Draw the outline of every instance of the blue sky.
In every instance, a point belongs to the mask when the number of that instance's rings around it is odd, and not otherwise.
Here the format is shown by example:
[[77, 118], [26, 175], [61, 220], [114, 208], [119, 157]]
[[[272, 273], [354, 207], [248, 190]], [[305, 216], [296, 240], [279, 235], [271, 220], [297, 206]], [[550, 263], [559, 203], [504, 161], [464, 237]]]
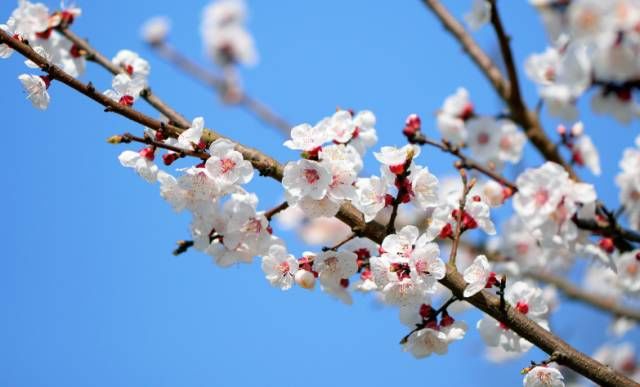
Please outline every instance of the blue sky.
[[[378, 306], [369, 298], [356, 296], [355, 305], [348, 308], [318, 291], [311, 293], [298, 289], [286, 293], [269, 287], [258, 264], [222, 269], [213, 265], [207, 256], [193, 252], [177, 257], [170, 255], [176, 240], [188, 238], [188, 217], [175, 215], [153, 187], [118, 165], [117, 155], [125, 148], [104, 143], [108, 136], [128, 131], [140, 133], [141, 127], [109, 113], [58, 83], [51, 87], [52, 102], [47, 112], [36, 111], [24, 97], [16, 77], [27, 69], [17, 55], [0, 63], [0, 108], [6, 145], [3, 151], [5, 189], [1, 190], [3, 250], [0, 270], [0, 385], [13, 387], [62, 386], [259, 386], [395, 385], [520, 386], [519, 368], [544, 357], [534, 350], [516, 362], [495, 366], [482, 358], [483, 344], [473, 328], [463, 342], [452, 345], [448, 356], [416, 360], [401, 351], [397, 341], [407, 332], [397, 319], [397, 311]], [[250, 28], [255, 35], [261, 59], [257, 67], [241, 71], [247, 90], [294, 123], [315, 122], [339, 107], [374, 110], [381, 145], [402, 144], [401, 128], [406, 115], [420, 113], [429, 132], [434, 130], [433, 114], [445, 98], [459, 86], [467, 86], [479, 112], [496, 113], [501, 105], [486, 81], [418, 0], [390, 2], [378, 0], [326, 1], [250, 1]], [[73, 28], [109, 57], [122, 48], [134, 49], [152, 61], [152, 89], [188, 117], [204, 116], [208, 126], [246, 144], [264, 149], [283, 162], [297, 156], [281, 146], [282, 136], [236, 108], [225, 106], [209, 91], [155, 58], [138, 39], [138, 28], [147, 17], [163, 14], [173, 18], [172, 42], [206, 65], [198, 33], [200, 10], [207, 2], [139, 1], [79, 1], [84, 13]], [[606, 203], [618, 204], [613, 179], [623, 147], [631, 146], [638, 127], [622, 127], [609, 118], [592, 116], [583, 108], [586, 129], [604, 155], [603, 175], [596, 179], [584, 173]], [[567, 301], [552, 319], [553, 330], [588, 354], [609, 338], [603, 333], [608, 317]], [[528, 53], [545, 49], [544, 34], [534, 10], [524, 1], [500, 1], [519, 66]], [[262, 193], [261, 209], [276, 205], [282, 189], [273, 181], [256, 177], [250, 188]], [[439, 174], [451, 171], [451, 158], [426, 148], [420, 161]], [[107, 90], [111, 78], [92, 64], [83, 79]], [[489, 53], [496, 51], [492, 30], [485, 28], [476, 36]], [[8, 17], [14, 5], [9, 1], [0, 3], [0, 19]], [[529, 104], [536, 101], [535, 90], [528, 82], [523, 88]], [[471, 2], [448, 1], [459, 16]], [[473, 327], [480, 314], [472, 312], [463, 317]], [[525, 161], [537, 162], [539, 158], [530, 148]], [[292, 242], [289, 249], [299, 253], [305, 246]], [[558, 122], [544, 118], [547, 129]], [[142, 102], [135, 106], [154, 114]]]

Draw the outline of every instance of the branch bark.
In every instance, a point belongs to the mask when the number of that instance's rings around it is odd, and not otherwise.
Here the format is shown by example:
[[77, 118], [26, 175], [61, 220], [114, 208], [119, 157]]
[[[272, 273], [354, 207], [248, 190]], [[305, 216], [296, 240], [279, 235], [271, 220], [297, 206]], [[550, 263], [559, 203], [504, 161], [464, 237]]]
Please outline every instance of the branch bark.
[[[549, 354], [559, 354], [558, 363], [566, 366], [601, 385], [622, 387], [639, 385], [634, 382], [575, 349], [558, 337], [542, 328], [534, 322], [508, 305], [504, 309], [500, 310], [500, 298], [487, 291], [483, 291], [465, 300], [491, 316], [507, 325], [511, 329]], [[15, 39], [0, 29], [0, 43], [4, 43], [35, 63], [53, 79], [61, 82], [92, 99], [112, 111], [152, 129], [163, 130], [167, 133], [177, 135], [185, 129], [171, 125], [166, 125], [131, 108], [120, 104], [96, 91], [93, 85], [82, 83], [57, 67], [48, 63], [45, 58], [39, 55], [28, 45]], [[337, 217], [351, 227], [353, 231], [380, 244], [385, 236], [385, 227], [375, 222], [365, 223], [362, 214], [350, 204], [346, 204], [341, 207]], [[256, 150], [237, 144], [236, 149], [260, 171], [261, 175], [267, 175], [279, 181], [282, 177], [282, 165], [272, 158]], [[467, 284], [456, 270], [448, 266], [446, 275], [440, 282], [451, 290], [453, 294], [462, 299], [463, 292]], [[208, 129], [203, 136], [208, 142], [223, 137]]]

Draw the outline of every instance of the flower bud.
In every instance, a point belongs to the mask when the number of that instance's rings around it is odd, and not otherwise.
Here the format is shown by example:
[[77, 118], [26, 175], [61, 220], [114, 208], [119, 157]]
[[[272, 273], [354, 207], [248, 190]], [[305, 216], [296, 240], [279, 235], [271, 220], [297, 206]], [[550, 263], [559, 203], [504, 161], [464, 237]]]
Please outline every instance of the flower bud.
[[297, 285], [305, 289], [309, 289], [310, 290], [314, 288], [315, 284], [315, 276], [310, 272], [306, 270], [299, 270], [295, 273], [294, 278]]

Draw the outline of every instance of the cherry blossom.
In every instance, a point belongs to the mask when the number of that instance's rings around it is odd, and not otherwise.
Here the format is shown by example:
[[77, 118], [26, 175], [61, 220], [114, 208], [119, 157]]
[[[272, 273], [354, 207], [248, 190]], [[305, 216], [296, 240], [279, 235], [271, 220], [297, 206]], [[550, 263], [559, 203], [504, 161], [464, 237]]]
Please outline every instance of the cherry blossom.
[[139, 96], [141, 91], [146, 87], [145, 80], [142, 78], [132, 78], [125, 74], [118, 74], [113, 78], [112, 85], [112, 89], [105, 91], [105, 95], [123, 105], [127, 106], [131, 106]]
[[[532, 286], [525, 282], [519, 281], [507, 286], [504, 297], [507, 302], [519, 312], [525, 315], [543, 328], [548, 330], [548, 325], [546, 320], [546, 316], [548, 309], [543, 296], [542, 290]], [[506, 326], [487, 315], [476, 324], [482, 338], [488, 346], [499, 346], [508, 351], [521, 352], [525, 352], [532, 348], [533, 344], [520, 337]]]
[[120, 50], [112, 60], [113, 64], [123, 69], [124, 72], [132, 78], [140, 78], [145, 84], [150, 71], [150, 66], [148, 62], [140, 57], [137, 53], [129, 50]]
[[48, 91], [51, 81], [48, 76], [41, 76], [30, 74], [21, 74], [18, 78], [20, 81], [27, 94], [27, 99], [29, 99], [34, 107], [40, 110], [46, 110], [50, 101], [50, 97]]
[[262, 257], [262, 269], [265, 273], [267, 279], [273, 287], [278, 287], [283, 290], [287, 290], [291, 288], [293, 284], [295, 275], [298, 267], [298, 261], [290, 254], [288, 254], [285, 247], [281, 245], [275, 244], [270, 247], [268, 254]]
[[389, 146], [385, 146], [380, 149], [380, 152], [374, 152], [375, 158], [382, 164], [388, 167], [389, 170], [396, 175], [404, 172], [406, 161], [415, 158], [420, 154], [420, 148], [415, 145], [408, 144], [400, 148]]
[[193, 120], [191, 126], [186, 130], [181, 133], [178, 137], [177, 141], [177, 145], [186, 150], [192, 150], [198, 147], [201, 143], [201, 139], [204, 128], [205, 123], [203, 117], [198, 117]]
[[120, 162], [124, 167], [133, 168], [139, 176], [140, 175], [145, 180], [150, 183], [155, 183], [157, 179], [158, 169], [157, 165], [154, 164], [153, 159], [153, 151], [148, 148], [145, 148], [139, 152], [129, 151], [125, 151], [120, 154], [118, 158]]
[[371, 176], [370, 178], [360, 178], [355, 182], [356, 194], [356, 200], [353, 201], [354, 206], [364, 214], [365, 221], [368, 222], [374, 219], [381, 210], [385, 207], [388, 189], [387, 183], [379, 177], [375, 176]]
[[471, 265], [464, 270], [463, 277], [468, 284], [464, 291], [463, 296], [466, 298], [474, 295], [484, 289], [485, 287], [489, 287], [496, 282], [495, 273], [491, 272], [489, 263], [485, 255], [478, 255]]
[[409, 351], [414, 357], [419, 358], [427, 357], [434, 353], [441, 355], [448, 353], [448, 346], [451, 342], [461, 340], [465, 335], [467, 328], [466, 324], [462, 321], [456, 321], [451, 325], [437, 329], [425, 328], [421, 329], [409, 336], [407, 342], [404, 346], [406, 351]]
[[416, 167], [409, 176], [411, 183], [411, 187], [413, 195], [413, 201], [417, 207], [424, 209], [437, 206], [439, 200], [438, 195], [438, 179], [431, 173], [427, 167]]
[[43, 3], [34, 3], [24, 0], [18, 0], [18, 7], [12, 13], [11, 18], [15, 21], [14, 33], [28, 40], [33, 40], [37, 33], [43, 32], [49, 28], [49, 10]]
[[331, 182], [331, 173], [319, 162], [304, 159], [288, 163], [285, 167], [282, 181], [287, 193], [290, 197], [291, 201], [295, 201], [307, 196], [312, 199], [319, 200], [325, 196]]
[[340, 285], [341, 280], [349, 278], [357, 272], [357, 256], [355, 253], [348, 251], [339, 251], [339, 252], [328, 250], [330, 251], [323, 252], [314, 259], [314, 270], [318, 272], [320, 281], [324, 286], [333, 287]]
[[237, 62], [249, 65], [254, 65], [257, 61], [257, 57], [252, 36], [245, 28], [246, 14], [246, 8], [243, 0], [215, 0], [204, 8], [200, 30], [205, 48], [211, 58], [221, 65], [225, 65]]
[[456, 93], [446, 98], [442, 107], [437, 116], [437, 125], [443, 139], [447, 140], [456, 144], [465, 142], [467, 138], [467, 133], [465, 125], [465, 121], [474, 115], [474, 107], [470, 100], [468, 91], [464, 88], [458, 88]]
[[305, 123], [296, 126], [291, 129], [291, 140], [285, 141], [284, 145], [290, 149], [305, 151], [308, 155], [314, 155], [316, 156], [323, 144], [328, 141], [328, 136], [325, 125], [321, 124], [314, 126]]
[[253, 178], [253, 168], [250, 162], [243, 159], [242, 154], [234, 149], [234, 145], [231, 141], [224, 139], [219, 139], [210, 144], [209, 151], [210, 156], [205, 163], [205, 168], [209, 176], [220, 186], [224, 188], [239, 184], [246, 184]]
[[[6, 24], [0, 24], [0, 29], [12, 36], [16, 34], [15, 29], [15, 19], [11, 18], [10, 17]], [[13, 53], [13, 49], [6, 44], [0, 44], [0, 59], [5, 59], [10, 57]]]
[[523, 387], [565, 387], [564, 379], [560, 371], [555, 368], [547, 366], [536, 366], [527, 372], [523, 380]]

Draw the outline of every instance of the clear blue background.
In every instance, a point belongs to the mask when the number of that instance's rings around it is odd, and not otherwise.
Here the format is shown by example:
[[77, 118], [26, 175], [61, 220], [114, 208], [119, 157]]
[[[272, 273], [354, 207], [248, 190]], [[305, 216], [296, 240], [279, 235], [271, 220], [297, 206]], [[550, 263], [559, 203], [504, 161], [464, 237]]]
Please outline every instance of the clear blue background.
[[[473, 328], [463, 342], [451, 345], [449, 356], [416, 360], [401, 351], [397, 341], [406, 333], [394, 310], [379, 307], [369, 298], [356, 296], [355, 305], [348, 308], [318, 291], [310, 293], [297, 289], [285, 293], [270, 287], [257, 264], [221, 269], [211, 264], [207, 256], [193, 252], [173, 258], [174, 241], [188, 237], [188, 217], [175, 215], [153, 187], [119, 165], [116, 157], [125, 147], [105, 144], [106, 137], [127, 131], [140, 133], [141, 127], [109, 113], [60, 84], [51, 85], [52, 104], [47, 112], [36, 111], [25, 99], [16, 75], [27, 71], [18, 55], [0, 63], [0, 101], [3, 169], [0, 280], [0, 386], [263, 386], [392, 385], [521, 386], [520, 368], [545, 357], [535, 350], [513, 363], [495, 366], [482, 358], [484, 345]], [[261, 60], [257, 67], [242, 72], [247, 90], [270, 105], [293, 123], [315, 122], [339, 107], [374, 110], [381, 144], [402, 144], [401, 128], [407, 113], [420, 112], [428, 129], [433, 127], [433, 115], [445, 97], [462, 85], [467, 86], [480, 112], [496, 113], [501, 105], [485, 80], [418, 0], [294, 1], [250, 1], [250, 29], [255, 35]], [[109, 57], [122, 48], [134, 49], [152, 61], [151, 85], [156, 92], [188, 117], [203, 115], [208, 126], [244, 143], [262, 148], [284, 162], [296, 156], [281, 146], [282, 136], [237, 108], [224, 107], [212, 93], [155, 58], [139, 40], [139, 27], [148, 17], [165, 13], [174, 21], [170, 40], [191, 56], [205, 63], [198, 31], [203, 2], [85, 1], [79, 3], [84, 12], [73, 28]], [[607, 203], [618, 204], [613, 180], [623, 147], [631, 146], [638, 127], [621, 127], [611, 119], [584, 115], [587, 132], [592, 135], [604, 158], [603, 175], [598, 180], [584, 173]], [[588, 353], [608, 339], [603, 332], [609, 317], [567, 301], [552, 319], [555, 332]], [[518, 65], [531, 52], [544, 50], [545, 38], [536, 13], [524, 0], [499, 2], [508, 28], [512, 35]], [[257, 177], [250, 187], [262, 193], [262, 209], [276, 205], [282, 190], [275, 182]], [[439, 173], [451, 172], [451, 158], [426, 148], [420, 161]], [[101, 69], [91, 65], [83, 79], [107, 90], [111, 78]], [[486, 27], [475, 36], [490, 53], [497, 52], [492, 31]], [[459, 17], [471, 4], [466, 1], [447, 2]], [[0, 19], [7, 18], [15, 4], [7, 0], [0, 3]], [[534, 88], [528, 83], [524, 88], [529, 104], [536, 101]], [[480, 314], [471, 312], [464, 319], [473, 327]], [[537, 162], [540, 158], [529, 148], [526, 161]], [[290, 249], [298, 253], [305, 247], [292, 242]], [[135, 106], [155, 115], [141, 102]], [[549, 129], [557, 122], [544, 120]]]

